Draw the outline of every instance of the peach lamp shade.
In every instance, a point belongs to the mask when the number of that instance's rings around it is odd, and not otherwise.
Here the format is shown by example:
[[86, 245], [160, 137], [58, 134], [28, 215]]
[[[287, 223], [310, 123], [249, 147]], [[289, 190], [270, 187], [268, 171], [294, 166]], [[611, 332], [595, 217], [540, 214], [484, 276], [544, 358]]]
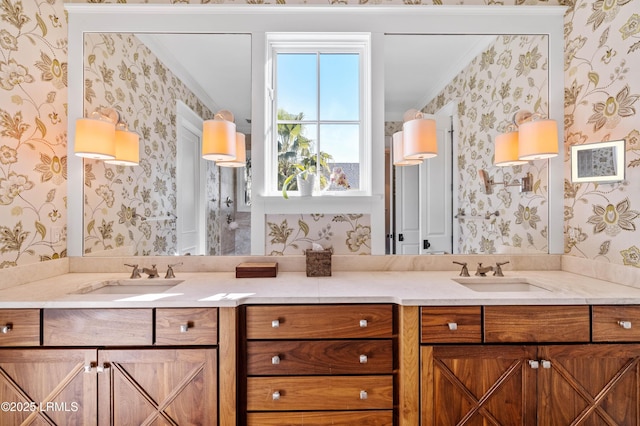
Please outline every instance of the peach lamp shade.
[[218, 161], [229, 161], [236, 158], [236, 126], [233, 122], [222, 119], [212, 119], [203, 122], [202, 147], [202, 157], [207, 160]]
[[89, 118], [81, 118], [76, 120], [74, 146], [74, 151], [77, 156], [100, 160], [107, 160], [115, 158], [115, 124], [111, 122], [104, 120]]
[[403, 150], [405, 159], [421, 160], [433, 157], [437, 155], [437, 142], [436, 123], [434, 119], [428, 118], [415, 118], [404, 123], [403, 128], [403, 142], [404, 146]]
[[392, 146], [393, 164], [396, 166], [409, 166], [421, 164], [422, 160], [418, 159], [405, 159], [404, 154], [403, 131], [397, 131], [392, 136]]
[[522, 160], [534, 160], [550, 158], [558, 155], [558, 132], [556, 120], [545, 119], [540, 120], [534, 120], [525, 122], [519, 125], [518, 145], [519, 149], [518, 159]]
[[106, 160], [105, 163], [126, 166], [134, 166], [139, 164], [139, 136], [137, 133], [126, 130], [116, 129], [115, 134], [115, 158], [111, 160]]
[[513, 132], [504, 133], [497, 135], [495, 139], [494, 156], [494, 164], [497, 166], [512, 166], [528, 163], [524, 160], [519, 160], [519, 151], [518, 147], [519, 143], [518, 131], [511, 131]]
[[245, 134], [236, 131], [236, 157], [234, 160], [226, 161], [218, 161], [216, 164], [221, 167], [235, 167], [237, 168], [246, 166], [246, 139]]

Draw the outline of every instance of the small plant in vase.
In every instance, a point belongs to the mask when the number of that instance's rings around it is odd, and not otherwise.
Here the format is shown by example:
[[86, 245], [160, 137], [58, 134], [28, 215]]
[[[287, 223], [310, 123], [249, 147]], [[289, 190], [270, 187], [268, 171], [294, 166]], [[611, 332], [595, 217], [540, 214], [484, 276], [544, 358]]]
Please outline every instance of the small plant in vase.
[[[318, 170], [316, 156], [303, 157], [300, 162], [293, 165], [294, 167], [295, 173], [289, 175], [284, 181], [282, 187], [282, 193], [284, 199], [289, 199], [287, 191], [295, 178], [297, 187], [301, 197], [302, 196], [311, 196], [315, 185], [316, 176]], [[332, 157], [325, 153], [320, 153], [320, 171], [327, 169], [326, 162]], [[323, 178], [326, 182], [326, 176], [320, 175], [321, 187]]]

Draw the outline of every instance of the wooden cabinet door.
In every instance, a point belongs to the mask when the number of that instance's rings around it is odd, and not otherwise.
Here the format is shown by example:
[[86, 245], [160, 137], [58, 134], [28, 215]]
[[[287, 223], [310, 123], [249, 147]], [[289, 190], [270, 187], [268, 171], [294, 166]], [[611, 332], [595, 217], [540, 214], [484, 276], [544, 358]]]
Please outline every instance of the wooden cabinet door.
[[631, 345], [609, 344], [611, 345], [543, 346], [539, 348], [539, 358], [548, 361], [545, 368], [541, 367], [538, 371], [539, 388], [538, 405], [538, 424], [547, 426], [564, 425], [640, 425], [639, 401], [640, 377], [640, 345]]
[[99, 350], [98, 365], [104, 367], [104, 373], [99, 374], [100, 416], [99, 425], [204, 425], [217, 424], [217, 350], [213, 348], [198, 348], [196, 349], [151, 349]]
[[530, 367], [529, 360], [536, 360], [536, 347], [522, 346], [477, 346], [421, 346], [422, 373], [421, 396], [421, 413], [423, 426], [439, 425], [536, 425], [536, 370]]
[[96, 362], [96, 349], [67, 349], [0, 349], [0, 400], [2, 407], [0, 414], [0, 425], [95, 425], [97, 418], [97, 377], [94, 369], [87, 374], [84, 367]]

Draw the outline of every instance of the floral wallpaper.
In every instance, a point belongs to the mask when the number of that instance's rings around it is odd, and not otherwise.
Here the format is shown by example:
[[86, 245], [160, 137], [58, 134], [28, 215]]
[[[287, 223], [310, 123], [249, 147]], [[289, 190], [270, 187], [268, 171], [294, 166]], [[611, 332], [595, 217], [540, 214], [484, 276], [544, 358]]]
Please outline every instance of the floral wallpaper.
[[[84, 160], [85, 174], [84, 253], [93, 253], [128, 247], [133, 255], [164, 255], [177, 253], [176, 215], [176, 177], [177, 101], [181, 100], [200, 117], [209, 118], [213, 115], [192, 92], [132, 34], [110, 33], [90, 33], [85, 35], [85, 68], [84, 73], [85, 117], [97, 108], [106, 107], [117, 110], [130, 129], [140, 134], [140, 165], [132, 167], [110, 165], [102, 161]], [[219, 212], [219, 168], [207, 163], [207, 178], [210, 185], [208, 199], [218, 199], [218, 204], [208, 203], [210, 246], [206, 253], [216, 254], [219, 241], [219, 227], [215, 226]]]
[[[454, 227], [458, 227], [457, 253], [505, 253], [547, 252], [547, 161], [535, 161], [524, 165], [503, 167], [493, 165], [495, 136], [506, 131], [517, 111], [524, 110], [548, 116], [547, 36], [501, 36], [478, 56], [458, 75], [439, 94], [423, 111], [433, 114], [452, 100], [456, 104], [457, 134], [453, 137], [457, 148], [457, 157], [454, 162], [458, 180], [457, 196], [458, 212]], [[482, 181], [477, 173], [483, 168], [497, 182], [521, 181], [529, 172], [533, 180], [533, 191], [521, 194], [518, 186], [494, 185], [492, 194], [485, 194]]]
[[[394, 4], [406, 7], [436, 7], [440, 5], [479, 5], [490, 7], [504, 5], [563, 5], [568, 7], [565, 20], [565, 193], [565, 252], [570, 255], [640, 268], [639, 218], [640, 206], [640, 142], [637, 110], [640, 91], [640, 55], [640, 2], [633, 0], [418, 0], [282, 0], [270, 2], [246, 0], [247, 3], [279, 3], [334, 4]], [[65, 256], [66, 250], [66, 176], [67, 28], [63, 0], [26, 1], [22, 0], [1, 0], [0, 8], [0, 267], [6, 268]], [[570, 162], [567, 154], [569, 145], [616, 139], [626, 139], [626, 181], [615, 184], [572, 184], [570, 180]], [[215, 3], [207, 0], [111, 0], [110, 3]], [[101, 0], [72, 0], [78, 3], [93, 3]], [[152, 240], [146, 240], [149, 244], [139, 250], [151, 250]], [[536, 225], [533, 235], [543, 231]], [[478, 137], [477, 144], [489, 142]], [[92, 169], [94, 176], [100, 176], [100, 172]], [[497, 118], [494, 128], [502, 122]], [[228, 0], [231, 4], [244, 2]], [[271, 217], [270, 222], [281, 224]], [[332, 222], [326, 217], [325, 225]], [[521, 173], [514, 168], [512, 174]]]
[[17, 1], [5, 0], [0, 3], [0, 269], [66, 256], [66, 196], [67, 164], [66, 141], [67, 111], [67, 27], [62, 3], [54, 1]]
[[338, 214], [334, 215], [326, 214], [276, 214], [267, 216], [267, 225], [268, 235], [266, 239], [266, 255], [304, 254], [306, 249], [311, 249], [313, 244], [318, 244], [327, 249], [332, 249], [334, 254], [371, 254], [371, 228], [369, 215], [357, 214]]

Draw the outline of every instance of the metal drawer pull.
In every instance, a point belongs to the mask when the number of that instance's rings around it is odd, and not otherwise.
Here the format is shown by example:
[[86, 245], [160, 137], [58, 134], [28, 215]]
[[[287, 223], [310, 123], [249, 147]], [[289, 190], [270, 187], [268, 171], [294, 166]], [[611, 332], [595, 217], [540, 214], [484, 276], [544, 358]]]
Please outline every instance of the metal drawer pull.
[[361, 319], [359, 322], [359, 326], [362, 328], [366, 328], [368, 325], [368, 321], [365, 319]]
[[625, 329], [631, 329], [632, 327], [632, 323], [629, 321], [618, 321], [618, 325]]
[[361, 390], [360, 393], [360, 400], [366, 400], [368, 397], [367, 391], [363, 390]]
[[533, 369], [538, 369], [539, 367], [539, 362], [536, 360], [529, 360], [528, 362], [530, 367]]
[[551, 368], [551, 361], [545, 360], [541, 360], [542, 366], [543, 368], [547, 369]]
[[185, 333], [187, 332], [189, 328], [188, 324], [181, 324], [180, 327], [180, 331], [181, 333]]
[[272, 320], [271, 324], [272, 328], [279, 328], [280, 324], [280, 322], [277, 318], [276, 320]]
[[12, 326], [11, 324], [7, 324], [1, 328], [1, 332], [4, 334], [6, 334], [12, 330]]
[[458, 324], [454, 322], [449, 322], [448, 325], [449, 330], [453, 331], [457, 330], [458, 326]]
[[359, 357], [359, 362], [362, 364], [366, 364], [368, 362], [368, 358], [367, 355], [363, 354], [362, 353]]
[[272, 365], [276, 365], [280, 364], [281, 359], [280, 358], [278, 355], [274, 355], [271, 359], [271, 361]]
[[275, 400], [279, 400], [281, 395], [279, 391], [274, 391], [276, 392], [273, 392], [272, 396], [272, 400], [277, 401]]

